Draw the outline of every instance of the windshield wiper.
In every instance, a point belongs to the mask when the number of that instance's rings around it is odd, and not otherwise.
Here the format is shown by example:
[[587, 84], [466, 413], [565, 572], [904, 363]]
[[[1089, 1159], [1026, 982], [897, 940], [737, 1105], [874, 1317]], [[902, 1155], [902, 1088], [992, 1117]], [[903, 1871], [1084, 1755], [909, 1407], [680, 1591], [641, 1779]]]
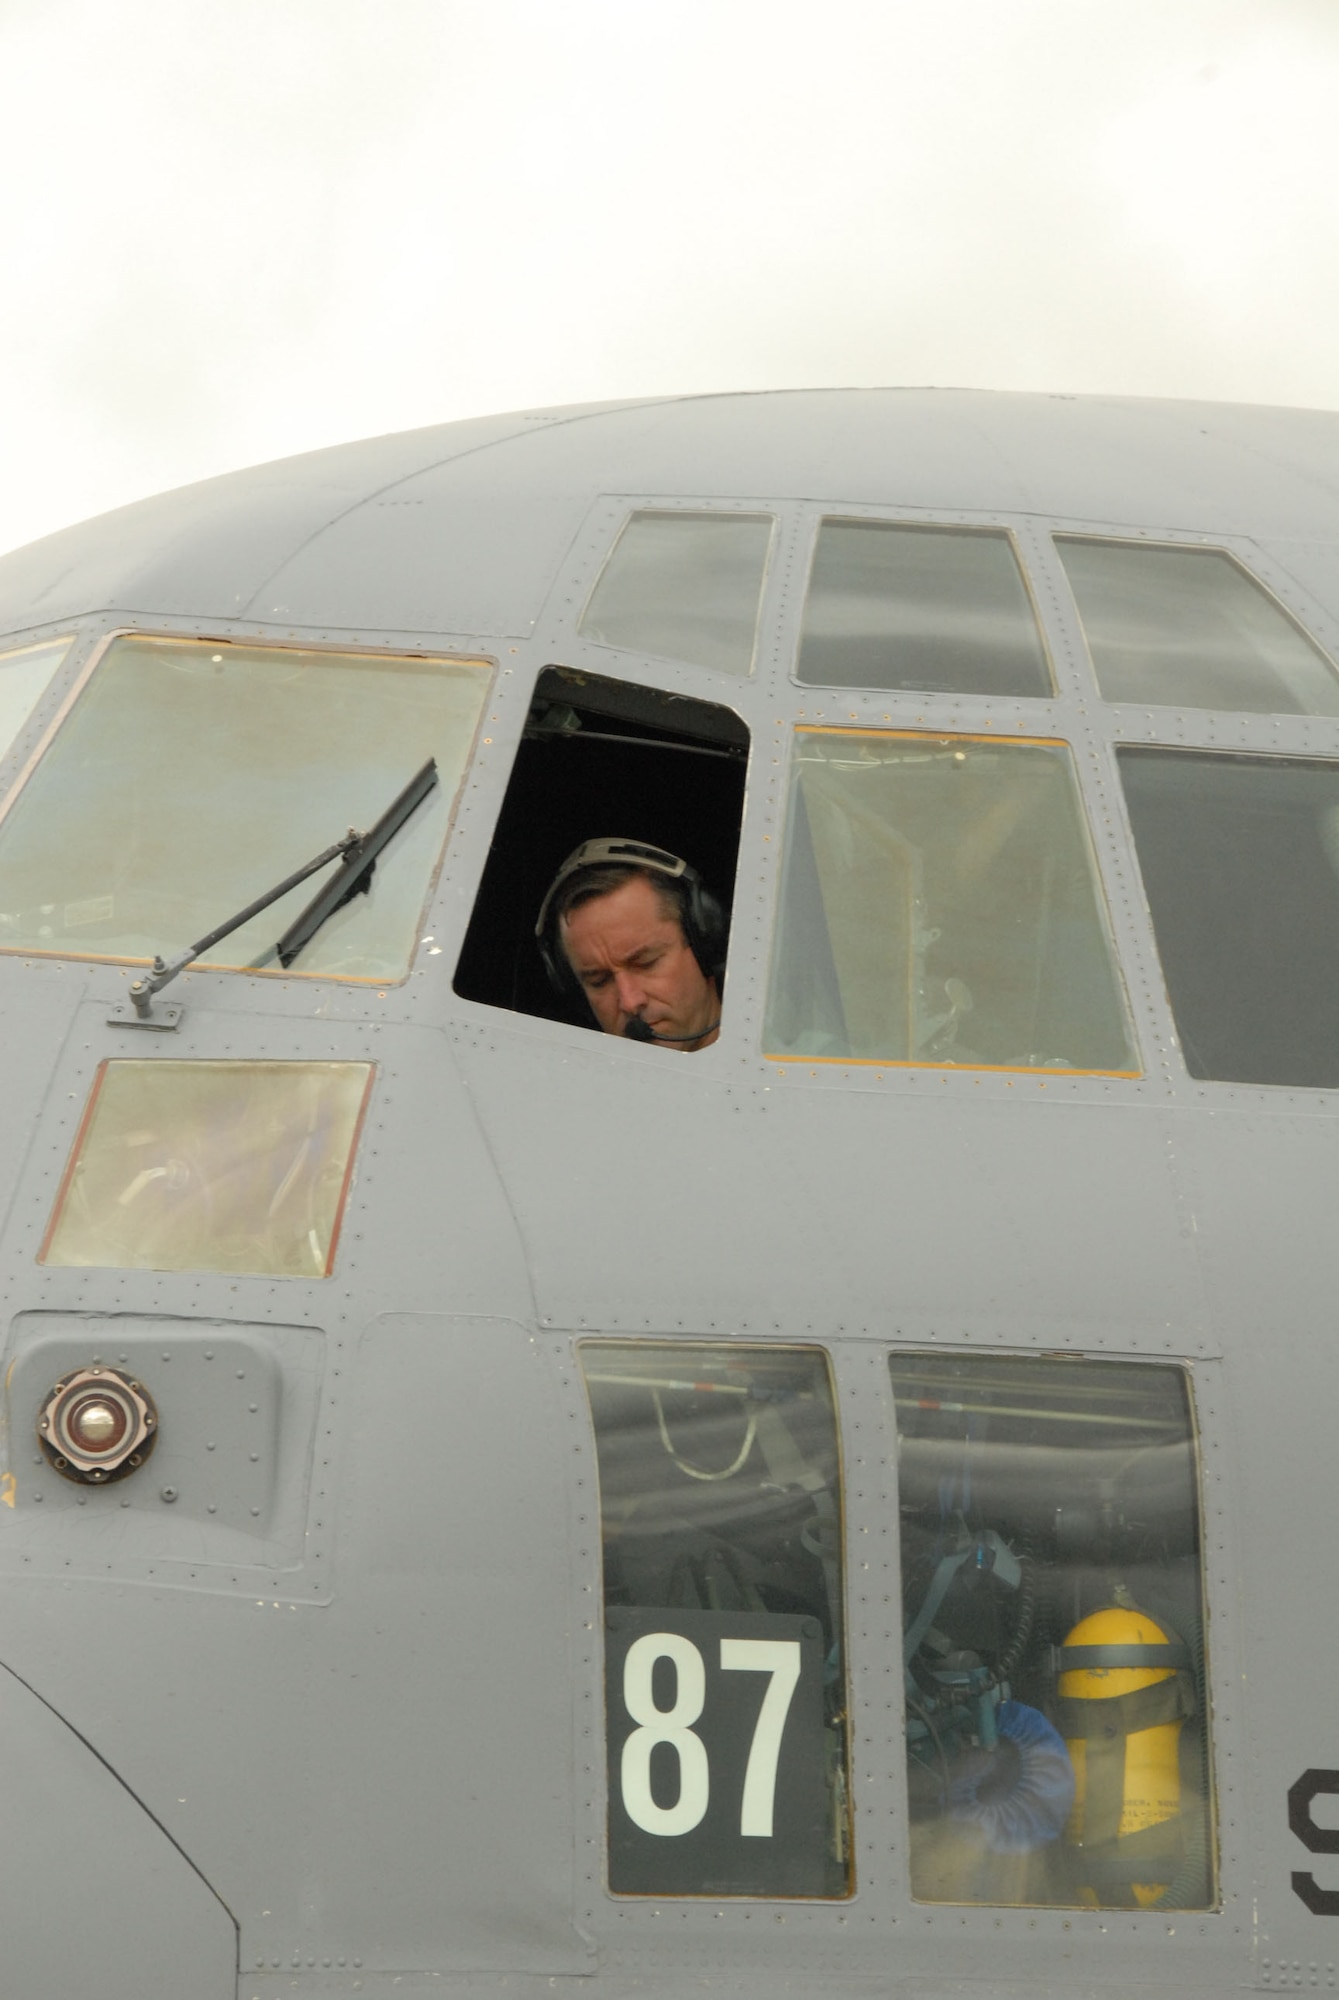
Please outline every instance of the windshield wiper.
[[151, 1021], [151, 1000], [190, 963], [335, 859], [342, 856], [342, 865], [283, 934], [272, 952], [286, 970], [334, 911], [353, 896], [367, 891], [378, 856], [439, 780], [435, 760], [430, 758], [366, 834], [350, 828], [350, 833], [168, 962], [155, 956], [150, 972], [131, 984], [129, 991], [139, 1021]]
[[355, 894], [368, 891], [377, 857], [438, 782], [436, 762], [431, 757], [367, 833], [356, 837], [352, 845], [346, 845], [344, 863], [283, 934], [274, 950], [281, 964], [286, 970], [324, 924], [328, 917]]

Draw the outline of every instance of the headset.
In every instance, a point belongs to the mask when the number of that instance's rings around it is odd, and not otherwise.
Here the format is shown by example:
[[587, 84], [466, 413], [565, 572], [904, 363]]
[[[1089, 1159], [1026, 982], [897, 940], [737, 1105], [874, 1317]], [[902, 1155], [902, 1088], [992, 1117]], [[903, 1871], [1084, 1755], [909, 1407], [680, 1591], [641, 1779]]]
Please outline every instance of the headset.
[[584, 870], [606, 866], [623, 866], [661, 876], [673, 885], [685, 941], [705, 976], [720, 981], [724, 974], [728, 928], [725, 911], [717, 898], [704, 885], [698, 873], [685, 860], [665, 850], [637, 841], [614, 836], [587, 840], [567, 856], [549, 886], [539, 910], [535, 928], [537, 944], [549, 981], [556, 991], [566, 995], [581, 991], [557, 936], [557, 919], [550, 916], [559, 890], [570, 877]]

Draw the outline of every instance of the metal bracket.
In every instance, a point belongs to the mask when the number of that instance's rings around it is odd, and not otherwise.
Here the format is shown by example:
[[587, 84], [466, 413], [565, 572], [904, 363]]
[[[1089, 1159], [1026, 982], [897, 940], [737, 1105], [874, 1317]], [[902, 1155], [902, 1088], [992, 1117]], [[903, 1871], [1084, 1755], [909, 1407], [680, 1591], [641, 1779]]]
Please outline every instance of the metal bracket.
[[107, 1018], [107, 1026], [155, 1031], [169, 1031], [177, 1028], [185, 1010], [182, 1003], [162, 1003], [154, 1014], [140, 1014], [133, 1005], [119, 1003], [112, 1008]]

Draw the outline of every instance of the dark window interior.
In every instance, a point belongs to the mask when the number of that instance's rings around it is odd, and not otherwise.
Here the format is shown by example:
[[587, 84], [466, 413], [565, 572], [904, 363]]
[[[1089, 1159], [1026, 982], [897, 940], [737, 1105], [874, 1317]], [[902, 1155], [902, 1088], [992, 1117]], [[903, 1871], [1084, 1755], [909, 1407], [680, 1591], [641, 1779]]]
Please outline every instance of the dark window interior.
[[1162, 964], [1188, 1070], [1196, 1078], [1333, 1089], [1339, 1082], [1339, 1031], [1334, 1004], [1339, 982], [1339, 763], [1139, 748], [1119, 750], [1120, 771]]
[[455, 976], [455, 990], [465, 998], [542, 1017], [594, 1027], [580, 997], [560, 995], [547, 982], [533, 929], [546, 891], [564, 858], [585, 839], [617, 835], [665, 848], [685, 858], [727, 908], [733, 893], [749, 739], [740, 717], [725, 707], [559, 667], [540, 674]]

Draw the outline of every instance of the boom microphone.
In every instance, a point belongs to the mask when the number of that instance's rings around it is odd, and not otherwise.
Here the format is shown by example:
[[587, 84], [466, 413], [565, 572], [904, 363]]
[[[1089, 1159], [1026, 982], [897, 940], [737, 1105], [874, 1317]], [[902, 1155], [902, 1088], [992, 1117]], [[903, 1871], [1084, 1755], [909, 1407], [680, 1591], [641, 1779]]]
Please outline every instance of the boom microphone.
[[720, 1017], [697, 1035], [691, 1036], [661, 1035], [652, 1030], [641, 1017], [633, 1015], [623, 1033], [625, 1037], [641, 1043], [652, 1043], [661, 1042], [689, 1046], [701, 1041], [714, 1032], [720, 1026]]

